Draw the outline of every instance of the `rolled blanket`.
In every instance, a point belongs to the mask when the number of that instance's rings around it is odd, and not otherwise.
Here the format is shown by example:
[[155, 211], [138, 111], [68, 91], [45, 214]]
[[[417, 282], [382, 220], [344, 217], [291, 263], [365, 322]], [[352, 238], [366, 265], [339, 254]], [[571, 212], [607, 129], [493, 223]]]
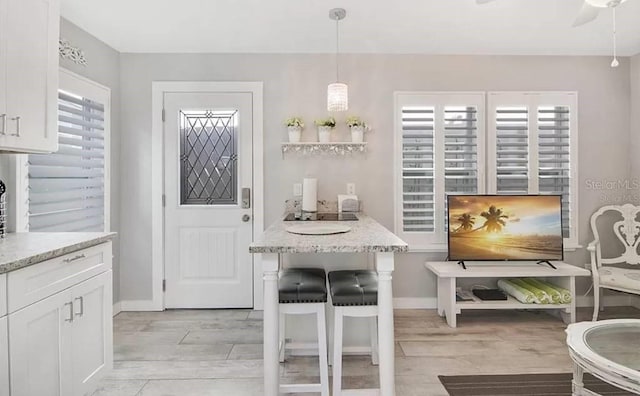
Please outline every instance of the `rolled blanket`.
[[550, 296], [543, 290], [528, 283], [523, 280], [525, 279], [517, 278], [511, 278], [510, 281], [534, 294], [538, 300], [538, 303], [543, 304], [550, 304], [552, 300]]
[[548, 294], [551, 298], [551, 302], [554, 304], [562, 304], [562, 296], [560, 292], [537, 279], [533, 278], [525, 278], [524, 281], [542, 290]]
[[506, 279], [500, 279], [497, 283], [498, 288], [508, 294], [512, 296], [522, 303], [528, 304], [537, 303], [537, 299], [535, 295], [531, 292], [525, 289]]
[[569, 304], [572, 300], [572, 296], [570, 291], [547, 281], [543, 280], [539, 280], [539, 282], [543, 283], [549, 287], [554, 289], [560, 293], [561, 297], [561, 303], [565, 304]]

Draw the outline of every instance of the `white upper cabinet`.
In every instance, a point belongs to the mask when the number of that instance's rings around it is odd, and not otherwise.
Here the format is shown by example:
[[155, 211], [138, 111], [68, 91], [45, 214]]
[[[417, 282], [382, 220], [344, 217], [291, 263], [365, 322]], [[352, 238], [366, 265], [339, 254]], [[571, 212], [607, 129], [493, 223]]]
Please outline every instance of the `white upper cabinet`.
[[57, 151], [57, 105], [58, 71], [59, 9], [59, 0], [0, 0], [0, 151], [27, 152], [50, 152]]

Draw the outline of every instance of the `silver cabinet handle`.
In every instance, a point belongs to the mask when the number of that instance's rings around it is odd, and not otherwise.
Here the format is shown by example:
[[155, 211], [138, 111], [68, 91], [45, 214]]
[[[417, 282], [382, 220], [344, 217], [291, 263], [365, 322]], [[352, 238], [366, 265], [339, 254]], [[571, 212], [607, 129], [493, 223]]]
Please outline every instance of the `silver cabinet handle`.
[[79, 299], [80, 305], [80, 311], [74, 315], [82, 317], [84, 313], [84, 300], [82, 296], [80, 297], [75, 298], [75, 301], [78, 301]]
[[69, 310], [69, 318], [65, 319], [65, 321], [69, 322], [73, 322], [74, 318], [74, 313], [73, 302], [69, 302], [64, 304], [65, 308], [68, 305], [70, 309]]
[[76, 260], [81, 259], [86, 257], [85, 254], [81, 254], [76, 256], [75, 256], [71, 258], [64, 259], [63, 262], [68, 263], [69, 263]]
[[7, 116], [6, 114], [0, 114], [0, 118], [2, 118], [2, 130], [0, 131], [0, 135], [4, 135], [6, 134], [6, 130]]
[[21, 117], [19, 116], [17, 116], [10, 119], [16, 121], [16, 133], [11, 135], [12, 136], [20, 137], [20, 121]]

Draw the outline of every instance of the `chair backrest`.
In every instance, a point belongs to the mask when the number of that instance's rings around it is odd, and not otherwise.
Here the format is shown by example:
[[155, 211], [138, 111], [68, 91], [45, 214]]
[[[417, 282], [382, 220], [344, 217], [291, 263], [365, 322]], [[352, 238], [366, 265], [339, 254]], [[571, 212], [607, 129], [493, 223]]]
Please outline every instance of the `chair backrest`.
[[596, 240], [599, 240], [602, 244], [602, 239], [603, 233], [599, 232], [597, 225], [598, 218], [608, 212], [613, 211], [621, 215], [622, 219], [614, 223], [612, 229], [607, 228], [608, 233], [613, 233], [623, 245], [624, 251], [620, 256], [604, 258], [599, 257], [602, 264], [616, 264], [620, 263], [635, 264], [640, 264], [640, 256], [638, 253], [638, 246], [640, 243], [640, 221], [636, 218], [640, 212], [640, 206], [635, 206], [628, 203], [623, 205], [612, 205], [604, 206], [593, 214], [590, 221], [592, 231]]

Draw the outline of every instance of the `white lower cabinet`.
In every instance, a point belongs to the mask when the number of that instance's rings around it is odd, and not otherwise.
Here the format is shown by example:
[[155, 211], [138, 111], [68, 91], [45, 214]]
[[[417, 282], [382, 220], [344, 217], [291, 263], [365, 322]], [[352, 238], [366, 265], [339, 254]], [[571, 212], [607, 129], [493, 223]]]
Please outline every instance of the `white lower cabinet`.
[[9, 395], [9, 370], [8, 366], [9, 362], [8, 349], [8, 338], [7, 317], [0, 317], [0, 395]]
[[97, 383], [107, 369], [112, 368], [112, 336], [111, 301], [112, 274], [110, 270], [63, 291], [58, 293], [9, 315], [11, 396], [49, 396], [92, 395]]
[[[9, 314], [4, 319], [5, 331], [3, 335], [0, 321], [0, 346], [7, 343], [6, 327], [8, 322], [8, 343], [9, 381], [7, 386], [3, 375], [8, 370], [2, 367], [6, 347], [0, 347], [0, 396], [83, 396], [93, 394], [98, 382], [113, 365], [111, 242], [81, 250], [22, 269], [9, 273], [7, 277]], [[6, 385], [11, 391], [5, 390]]]
[[65, 290], [9, 315], [10, 359], [10, 380], [12, 396], [31, 396], [35, 395], [50, 396], [65, 396], [72, 395], [71, 354], [69, 353], [72, 343], [72, 296], [70, 290]]
[[71, 360], [72, 358], [74, 395], [91, 395], [94, 391], [100, 378], [104, 375], [104, 372], [113, 366], [113, 355], [112, 318], [112, 272], [108, 271], [82, 283], [72, 289], [74, 305], [74, 320], [72, 328]]

